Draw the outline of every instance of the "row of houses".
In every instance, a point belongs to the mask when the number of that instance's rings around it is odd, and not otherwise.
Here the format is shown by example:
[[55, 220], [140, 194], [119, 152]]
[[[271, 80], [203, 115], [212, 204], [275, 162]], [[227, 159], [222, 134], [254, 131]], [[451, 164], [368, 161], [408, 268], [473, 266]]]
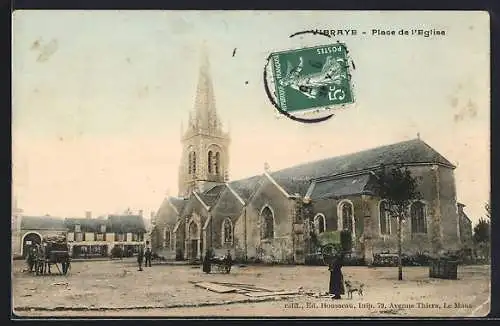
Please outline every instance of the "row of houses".
[[72, 257], [108, 257], [115, 246], [121, 247], [126, 255], [137, 253], [139, 246], [148, 239], [148, 235], [145, 221], [141, 211], [137, 214], [110, 215], [93, 218], [88, 211], [85, 218], [64, 218], [49, 216], [24, 216], [20, 210], [15, 210], [12, 219], [12, 252], [15, 257], [23, 257], [27, 251], [27, 247], [35, 243], [41, 243], [44, 237], [62, 236], [66, 238]]

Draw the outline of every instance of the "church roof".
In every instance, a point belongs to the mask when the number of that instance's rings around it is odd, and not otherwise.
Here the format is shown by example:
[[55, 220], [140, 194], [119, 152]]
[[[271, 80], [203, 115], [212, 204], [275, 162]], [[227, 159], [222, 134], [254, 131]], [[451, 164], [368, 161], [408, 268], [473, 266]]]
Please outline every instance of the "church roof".
[[221, 193], [218, 200], [215, 204], [212, 210], [215, 218], [222, 216], [225, 217], [232, 216], [236, 216], [240, 214], [243, 208], [243, 204], [234, 194], [229, 187], [225, 187], [225, 189]]
[[374, 168], [383, 164], [387, 165], [394, 164], [406, 164], [410, 163], [417, 164], [427, 163], [432, 164], [440, 164], [451, 168], [455, 168], [449, 161], [422, 140], [418, 139], [405, 141], [361, 151], [345, 155], [325, 159], [313, 162], [302, 164], [271, 173], [271, 176], [291, 195], [298, 193], [303, 196], [309, 187], [310, 180], [325, 177]]
[[30, 230], [66, 230], [65, 222], [62, 218], [47, 216], [21, 216], [21, 229]]
[[195, 196], [196, 195], [191, 194], [183, 206], [182, 211], [179, 211], [179, 216], [182, 217], [189, 216], [194, 209], [202, 205], [199, 201]]
[[211, 207], [216, 203], [220, 196], [220, 195], [225, 188], [226, 187], [223, 183], [222, 185], [218, 185], [214, 186], [211, 188], [200, 194], [199, 194], [204, 203], [209, 207]]
[[339, 178], [317, 182], [312, 186], [312, 190], [310, 195], [310, 199], [315, 200], [331, 198], [339, 198], [339, 197], [357, 194], [365, 194], [372, 193], [368, 184], [372, 179], [372, 174], [363, 174], [355, 176]]
[[459, 217], [465, 220], [469, 223], [472, 223], [471, 219], [468, 216], [465, 212], [463, 208], [467, 205], [464, 204], [459, 202], [457, 202]]
[[[382, 165], [401, 164], [437, 164], [451, 168], [456, 168], [448, 160], [419, 138], [357, 152], [298, 165], [270, 173], [271, 177], [290, 195], [298, 194], [302, 196], [308, 195], [312, 200], [340, 197], [357, 194], [373, 194], [373, 176], [369, 171]], [[213, 186], [198, 194], [197, 195], [207, 207], [215, 208], [216, 214], [235, 214], [242, 211], [243, 203], [247, 204], [258, 189], [264, 177], [263, 175], [256, 175], [251, 177]], [[200, 204], [198, 199], [194, 195], [187, 198], [169, 197], [170, 203], [176, 207], [181, 217], [189, 215], [194, 206]]]
[[229, 185], [238, 195], [242, 200], [246, 203], [255, 192], [259, 186], [259, 182], [263, 176], [258, 174], [257, 176], [253, 176], [245, 179], [237, 180], [230, 182]]
[[169, 202], [176, 208], [179, 213], [181, 212], [187, 202], [187, 199], [178, 197], [168, 197]]

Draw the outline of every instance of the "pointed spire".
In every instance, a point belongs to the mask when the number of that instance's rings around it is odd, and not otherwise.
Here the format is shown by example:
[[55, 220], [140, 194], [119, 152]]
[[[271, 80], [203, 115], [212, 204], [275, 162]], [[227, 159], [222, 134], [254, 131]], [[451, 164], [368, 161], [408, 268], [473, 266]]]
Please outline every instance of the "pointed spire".
[[196, 126], [204, 130], [217, 129], [218, 119], [216, 111], [216, 105], [212, 81], [210, 73], [210, 67], [206, 42], [203, 42], [201, 49], [201, 60], [194, 107]]
[[201, 54], [200, 61], [201, 65], [200, 66], [201, 70], [207, 73], [209, 73], [210, 67], [209, 57], [209, 53], [207, 43], [205, 39], [202, 43], [201, 47], [200, 56]]

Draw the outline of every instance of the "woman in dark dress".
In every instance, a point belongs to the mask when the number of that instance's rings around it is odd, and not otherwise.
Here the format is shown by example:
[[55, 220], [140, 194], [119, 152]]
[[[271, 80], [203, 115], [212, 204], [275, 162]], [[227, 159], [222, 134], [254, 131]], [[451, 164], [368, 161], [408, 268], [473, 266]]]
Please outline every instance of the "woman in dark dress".
[[203, 260], [203, 272], [207, 273], [207, 274], [211, 272], [211, 262], [210, 264], [211, 256], [211, 251], [208, 249], [207, 248], [204, 259]]
[[329, 266], [330, 276], [329, 293], [334, 295], [332, 299], [340, 299], [342, 294], [345, 292], [343, 279], [342, 268], [343, 255], [342, 254], [338, 256], [335, 256]]

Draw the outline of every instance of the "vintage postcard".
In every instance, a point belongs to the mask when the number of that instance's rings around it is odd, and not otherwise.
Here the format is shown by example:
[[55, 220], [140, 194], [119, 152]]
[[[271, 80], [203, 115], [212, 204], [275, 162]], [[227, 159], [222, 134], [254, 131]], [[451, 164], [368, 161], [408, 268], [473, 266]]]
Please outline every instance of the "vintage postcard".
[[21, 11], [13, 13], [12, 204], [12, 317], [244, 317], [485, 317], [490, 310], [490, 20], [488, 12], [274, 11]]

